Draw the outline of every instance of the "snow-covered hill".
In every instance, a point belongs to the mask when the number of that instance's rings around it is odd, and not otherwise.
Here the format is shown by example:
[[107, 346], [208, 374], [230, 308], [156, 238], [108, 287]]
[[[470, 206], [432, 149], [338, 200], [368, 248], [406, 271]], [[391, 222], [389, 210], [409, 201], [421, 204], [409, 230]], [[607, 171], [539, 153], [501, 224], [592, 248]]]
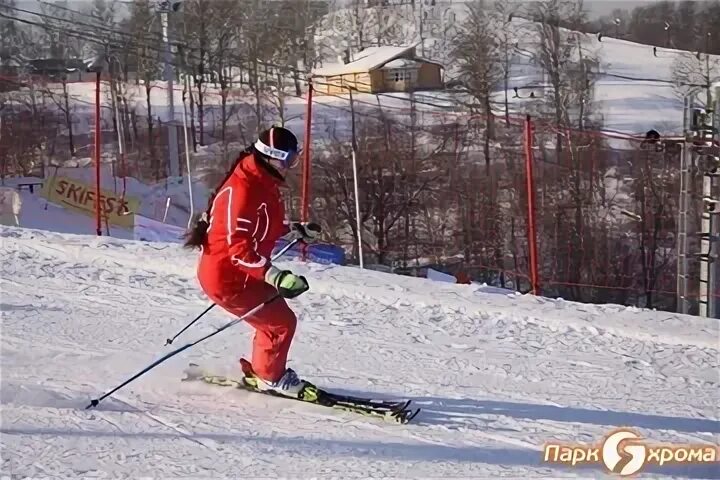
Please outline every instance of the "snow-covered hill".
[[[603, 130], [632, 135], [644, 135], [649, 129], [655, 129], [667, 136], [683, 135], [683, 96], [689, 88], [675, 86], [674, 71], [684, 69], [690, 83], [704, 84], [702, 72], [709, 66], [711, 78], [720, 79], [720, 56], [712, 55], [706, 65], [704, 55], [696, 58], [696, 53], [676, 49], [662, 48], [615, 38], [560, 29], [562, 41], [570, 45], [580, 45], [585, 59], [596, 59], [597, 63], [591, 68], [594, 85], [594, 93], [589, 105], [596, 120], [602, 122]], [[421, 2], [404, 5], [368, 7], [356, 13], [352, 7], [335, 9], [323, 18], [315, 40], [323, 65], [342, 61], [345, 50], [349, 50], [352, 58], [360, 38], [368, 45], [417, 45], [416, 54], [444, 65], [446, 82], [458, 79], [458, 66], [452, 57], [454, 39], [468, 16], [469, 2], [461, 0], [446, 0], [435, 2]], [[539, 39], [537, 23], [515, 15], [510, 23], [505, 20], [513, 8], [508, 7], [504, 15], [488, 14], [496, 20], [488, 25], [496, 31], [499, 40], [506, 37], [515, 47], [511, 54], [508, 99], [511, 114], [522, 115], [535, 112], [533, 107], [546, 101], [550, 92], [545, 90], [548, 81], [537, 60]], [[385, 107], [409, 110], [409, 94], [390, 94], [379, 97]], [[433, 103], [448, 104], [448, 93], [421, 92], [414, 97], [424, 108]], [[505, 91], [503, 85], [497, 85], [493, 94], [493, 107], [497, 115], [504, 115]], [[373, 103], [379, 101], [370, 95], [356, 95], [357, 100]], [[459, 110], [455, 108], [434, 108], [435, 112]], [[461, 93], [451, 93], [450, 98], [461, 99]], [[362, 32], [354, 24], [357, 20], [363, 25]], [[442, 117], [427, 115], [428, 122]]]
[[[583, 56], [597, 58], [597, 65], [593, 67], [594, 95], [589, 105], [605, 130], [631, 135], [641, 135], [653, 128], [667, 136], [682, 135], [684, 89], [675, 87], [673, 73], [679, 65], [694, 73], [688, 76], [692, 83], [703, 83], [698, 73], [706, 68], [704, 57], [696, 58], [693, 52], [651, 46], [605, 36], [600, 40], [596, 35], [563, 30], [565, 41], [582, 45]], [[363, 9], [359, 19], [365, 44], [417, 45], [417, 54], [444, 65], [446, 82], [457, 78], [457, 67], [450, 55], [453, 39], [467, 15], [467, 1], [446, 1], [417, 9], [410, 6], [375, 7]], [[508, 95], [510, 113], [520, 115], [534, 112], [533, 105], [544, 101], [546, 79], [534, 59], [537, 55], [537, 31], [535, 23], [516, 17], [507, 25], [500, 23], [495, 27], [509, 30], [511, 43], [516, 47], [512, 55]], [[353, 50], [358, 35], [352, 9], [341, 8], [328, 13], [318, 24], [316, 39], [321, 67], [340, 61], [346, 49]], [[349, 135], [350, 115], [349, 99], [344, 95], [316, 96], [313, 101], [313, 136], [315, 140]], [[467, 117], [467, 112], [459, 106], [458, 100], [466, 101], [462, 94], [452, 89], [444, 92], [416, 92], [415, 97], [419, 124], [437, 124]], [[284, 93], [282, 116], [278, 111], [276, 96], [269, 91], [263, 101], [267, 110], [267, 121], [285, 120], [285, 124], [303, 137], [305, 127], [306, 95], [296, 96], [290, 85]], [[92, 131], [95, 93], [95, 83], [68, 83], [68, 92], [75, 136]], [[387, 94], [377, 95], [359, 94], [355, 96], [357, 115], [377, 118], [379, 104], [386, 115], [410, 118], [410, 94]], [[248, 89], [236, 84], [228, 97], [228, 126], [253, 122], [255, 98]], [[205, 131], [208, 141], [218, 141], [215, 129], [219, 129], [221, 96], [218, 85], [209, 83], [203, 95]], [[167, 119], [169, 114], [167, 82], [153, 81], [149, 102], [154, 116]], [[129, 108], [141, 117], [147, 115], [147, 96], [144, 85], [129, 84], [124, 87]], [[101, 86], [104, 128], [114, 137], [108, 82]], [[34, 93], [37, 102], [45, 103], [45, 96], [63, 97], [62, 85], [50, 82]], [[176, 121], [181, 125], [183, 116], [183, 89], [176, 84], [173, 91]], [[504, 115], [505, 89], [499, 85], [494, 92], [493, 105], [496, 115]], [[29, 88], [11, 95], [7, 101], [15, 100], [17, 109], [28, 103]], [[709, 64], [712, 78], [720, 79], [720, 56], [712, 55]], [[421, 12], [426, 19], [424, 29], [419, 29]]]
[[[107, 399], [95, 410], [83, 410], [89, 400], [112, 388], [170, 350], [163, 343], [208, 305], [194, 278], [195, 256], [169, 244], [156, 244], [2, 227], [1, 326], [2, 476], [79, 478], [106, 476], [132, 478], [424, 477], [505, 478], [560, 477], [605, 478], [605, 470], [600, 465], [581, 469], [544, 464], [542, 446], [549, 441], [596, 443], [617, 426], [634, 427], [653, 442], [719, 443], [718, 320], [614, 306], [584, 305], [529, 296], [484, 293], [471, 286], [447, 284], [344, 267], [281, 262], [307, 276], [312, 290], [290, 303], [301, 319], [289, 364], [314, 383], [333, 389], [380, 396], [412, 398], [423, 410], [411, 425], [400, 426], [274, 398], [180, 382], [183, 368], [192, 360], [228, 373], [237, 371], [236, 359], [249, 351], [252, 331], [242, 323], [176, 356]], [[651, 468], [644, 477], [719, 478], [716, 465]], [[176, 345], [202, 337], [230, 318], [215, 310], [179, 338]]]

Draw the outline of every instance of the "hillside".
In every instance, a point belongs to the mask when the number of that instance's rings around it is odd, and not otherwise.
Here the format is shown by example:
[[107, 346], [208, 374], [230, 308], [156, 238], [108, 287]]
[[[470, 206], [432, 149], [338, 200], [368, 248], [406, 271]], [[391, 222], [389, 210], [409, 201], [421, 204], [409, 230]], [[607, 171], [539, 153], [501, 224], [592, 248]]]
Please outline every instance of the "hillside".
[[[600, 465], [580, 469], [542, 463], [543, 444], [552, 440], [595, 443], [617, 426], [631, 426], [654, 442], [717, 443], [720, 439], [718, 404], [718, 321], [610, 305], [585, 305], [529, 296], [483, 293], [474, 286], [453, 285], [344, 267], [281, 262], [308, 277], [312, 291], [291, 302], [300, 320], [289, 364], [305, 377], [330, 389], [380, 396], [412, 398], [423, 410], [411, 425], [400, 426], [257, 395], [179, 382], [184, 367], [192, 360], [226, 373], [236, 372], [235, 360], [248, 352], [253, 332], [241, 324], [175, 357], [108, 398], [95, 410], [83, 410], [87, 403], [169, 351], [164, 342], [207, 306], [194, 278], [195, 258], [176, 246], [2, 227], [0, 245], [3, 257], [1, 278], [2, 346], [0, 390], [2, 401], [2, 474], [23, 477], [296, 477], [471, 477], [475, 478], [604, 477]], [[662, 478], [663, 473], [685, 478], [718, 478], [720, 470], [707, 466], [651, 467], [641, 478]], [[225, 313], [215, 310], [184, 334], [175, 345], [202, 337], [229, 319]]]
[[[586, 57], [598, 59], [593, 69], [594, 93], [588, 106], [604, 130], [629, 135], [642, 135], [652, 128], [668, 136], [682, 135], [683, 94], [687, 89], [674, 86], [673, 72], [680, 66], [692, 70], [705, 69], [704, 59], [697, 60], [693, 52], [651, 46], [613, 38], [607, 34], [601, 40], [595, 35], [562, 30], [568, 41], [580, 44]], [[466, 2], [438, 2], [437, 6], [423, 10], [429, 17], [424, 31], [419, 30], [418, 12], [409, 6], [367, 8], [362, 16], [365, 39], [369, 43], [417, 45], [417, 54], [445, 65], [445, 81], [457, 80], [457, 67], [450, 55], [453, 39], [466, 16]], [[495, 25], [509, 30], [515, 47], [511, 58], [508, 96], [510, 113], [517, 115], [531, 113], [545, 99], [547, 81], [535, 60], [537, 39], [536, 24], [521, 18], [514, 18], [507, 26]], [[330, 13], [319, 22], [315, 43], [318, 47], [321, 67], [340, 61], [353, 35], [352, 16], [348, 9], [340, 9]], [[313, 111], [313, 135], [315, 140], [337, 137], [344, 140], [349, 135], [350, 111], [348, 96], [315, 96]], [[462, 93], [451, 89], [444, 92], [418, 92], [415, 96], [419, 124], [436, 125], [463, 118], [468, 114], [459, 106], [467, 101]], [[290, 76], [281, 100], [275, 88], [268, 87], [261, 100], [267, 121], [285, 120], [285, 125], [304, 136], [306, 105], [306, 95], [296, 96]], [[95, 89], [94, 83], [68, 83], [69, 102], [75, 135], [86, 135], [91, 131]], [[384, 94], [378, 95], [358, 94], [355, 99], [357, 115], [377, 117], [379, 105], [386, 115], [409, 118], [411, 101], [409, 94]], [[251, 106], [257, 102], [248, 86], [235, 83], [230, 90], [227, 99], [227, 124], [229, 128], [252, 123], [255, 115]], [[221, 108], [221, 92], [218, 84], [210, 82], [204, 86], [205, 135], [209, 144], [219, 139]], [[140, 119], [148, 115], [145, 85], [131, 82], [123, 87], [128, 108]], [[154, 117], [168, 119], [168, 85], [162, 81], [152, 81], [149, 101]], [[110, 138], [114, 137], [109, 83], [103, 82], [102, 93], [104, 128]], [[57, 99], [63, 96], [62, 84], [49, 82], [35, 89], [35, 102], [44, 103], [51, 97]], [[183, 115], [183, 90], [180, 82], [173, 87], [175, 118], [181, 126]], [[504, 115], [505, 89], [498, 85], [494, 90], [493, 107], [497, 115]], [[8, 102], [20, 109], [29, 102], [30, 88], [9, 95]], [[709, 64], [713, 75], [720, 80], [720, 55], [711, 55]]]
[[[702, 70], [706, 67], [704, 57], [697, 59], [694, 52], [652, 46], [615, 38], [560, 29], [563, 42], [569, 45], [580, 45], [586, 59], [596, 58], [598, 64], [591, 69], [595, 92], [588, 106], [604, 131], [643, 136], [650, 128], [669, 136], [683, 135], [683, 96], [689, 89], [675, 85], [674, 72], [681, 67], [694, 72]], [[451, 1], [421, 7], [401, 6], [366, 8], [361, 16], [365, 41], [370, 43], [416, 45], [417, 55], [445, 65], [445, 81], [458, 80], [457, 62], [452, 58], [453, 40], [466, 20], [469, 2]], [[539, 40], [536, 23], [516, 16], [508, 23], [497, 22], [490, 25], [500, 40], [503, 28], [514, 47], [511, 52], [508, 96], [510, 112], [515, 115], [531, 114], [537, 105], [547, 100], [547, 79], [537, 61]], [[316, 38], [323, 66], [341, 61], [345, 49], [351, 49], [359, 34], [353, 27], [354, 14], [351, 8], [337, 10], [327, 15]], [[409, 109], [409, 95], [385, 94], [379, 99], [388, 106]], [[421, 102], [441, 104], [449, 103], [447, 95], [421, 91], [414, 99]], [[495, 115], [504, 115], [505, 89], [500, 85], [493, 90]], [[720, 81], [720, 56], [711, 54], [709, 64], [712, 76]], [[358, 95], [359, 99], [377, 103], [372, 95]], [[419, 18], [420, 12], [425, 16], [425, 26], [421, 30]], [[462, 94], [452, 93], [450, 99], [464, 100]], [[435, 112], [458, 110], [456, 108], [436, 108]], [[696, 74], [692, 79], [696, 83], [701, 82]]]

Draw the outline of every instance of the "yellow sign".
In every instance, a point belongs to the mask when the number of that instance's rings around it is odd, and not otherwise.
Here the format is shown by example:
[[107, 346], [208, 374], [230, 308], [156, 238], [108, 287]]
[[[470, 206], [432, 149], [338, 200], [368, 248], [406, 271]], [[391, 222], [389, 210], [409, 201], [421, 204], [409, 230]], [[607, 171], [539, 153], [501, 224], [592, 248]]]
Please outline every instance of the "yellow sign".
[[637, 432], [626, 428], [622, 428], [611, 432], [599, 445], [587, 445], [552, 443], [546, 444], [544, 448], [544, 462], [560, 463], [574, 466], [592, 464], [601, 464], [611, 473], [621, 477], [633, 475], [650, 465], [716, 463], [720, 458], [720, 446], [709, 444], [652, 444], [643, 439]]
[[[55, 203], [90, 216], [96, 216], [96, 207], [95, 200], [96, 188], [78, 180], [59, 176], [45, 183], [42, 192], [42, 196]], [[124, 198], [106, 190], [100, 190], [100, 200], [101, 218], [104, 225], [107, 220], [109, 224], [132, 229], [134, 225], [134, 215], [138, 210], [140, 202], [137, 198], [125, 196]]]

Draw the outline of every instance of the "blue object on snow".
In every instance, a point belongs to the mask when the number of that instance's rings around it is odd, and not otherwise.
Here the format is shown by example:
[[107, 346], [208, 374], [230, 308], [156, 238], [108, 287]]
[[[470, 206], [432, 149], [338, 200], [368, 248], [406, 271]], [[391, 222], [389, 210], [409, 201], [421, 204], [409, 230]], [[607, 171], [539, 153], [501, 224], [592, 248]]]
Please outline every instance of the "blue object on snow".
[[[335, 245], [322, 243], [314, 244], [306, 246], [300, 242], [287, 251], [284, 257], [302, 257], [303, 248], [306, 248], [306, 259], [312, 262], [324, 264], [330, 264], [345, 265], [345, 253], [343, 249]], [[274, 254], [290, 242], [280, 238], [276, 243], [273, 253]]]

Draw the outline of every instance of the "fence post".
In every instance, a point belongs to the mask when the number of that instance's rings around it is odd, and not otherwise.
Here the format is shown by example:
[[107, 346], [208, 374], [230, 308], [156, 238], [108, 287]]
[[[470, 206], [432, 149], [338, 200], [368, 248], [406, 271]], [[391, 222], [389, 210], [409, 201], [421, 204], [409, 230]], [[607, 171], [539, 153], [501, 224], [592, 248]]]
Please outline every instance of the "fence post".
[[[312, 108], [313, 86], [312, 81], [308, 81], [307, 106], [305, 124], [304, 155], [303, 161], [302, 176], [301, 211], [301, 221], [305, 222], [309, 221], [310, 174], [310, 159], [311, 139], [312, 117]], [[302, 244], [302, 261], [306, 260], [307, 254], [307, 244]]]
[[538, 261], [536, 231], [535, 196], [535, 191], [533, 169], [533, 152], [532, 154], [533, 136], [531, 116], [527, 115], [524, 124], [525, 169], [526, 173], [527, 205], [527, 212], [529, 260], [529, 270], [531, 285], [531, 294], [538, 295], [540, 291], [538, 268]]
[[96, 73], [95, 104], [95, 121], [94, 144], [95, 170], [95, 176], [96, 190], [95, 194], [96, 232], [97, 236], [102, 236], [101, 211], [101, 185], [100, 176], [101, 169], [100, 165], [101, 161], [101, 112], [100, 108], [101, 96], [101, 69], [98, 69]]

